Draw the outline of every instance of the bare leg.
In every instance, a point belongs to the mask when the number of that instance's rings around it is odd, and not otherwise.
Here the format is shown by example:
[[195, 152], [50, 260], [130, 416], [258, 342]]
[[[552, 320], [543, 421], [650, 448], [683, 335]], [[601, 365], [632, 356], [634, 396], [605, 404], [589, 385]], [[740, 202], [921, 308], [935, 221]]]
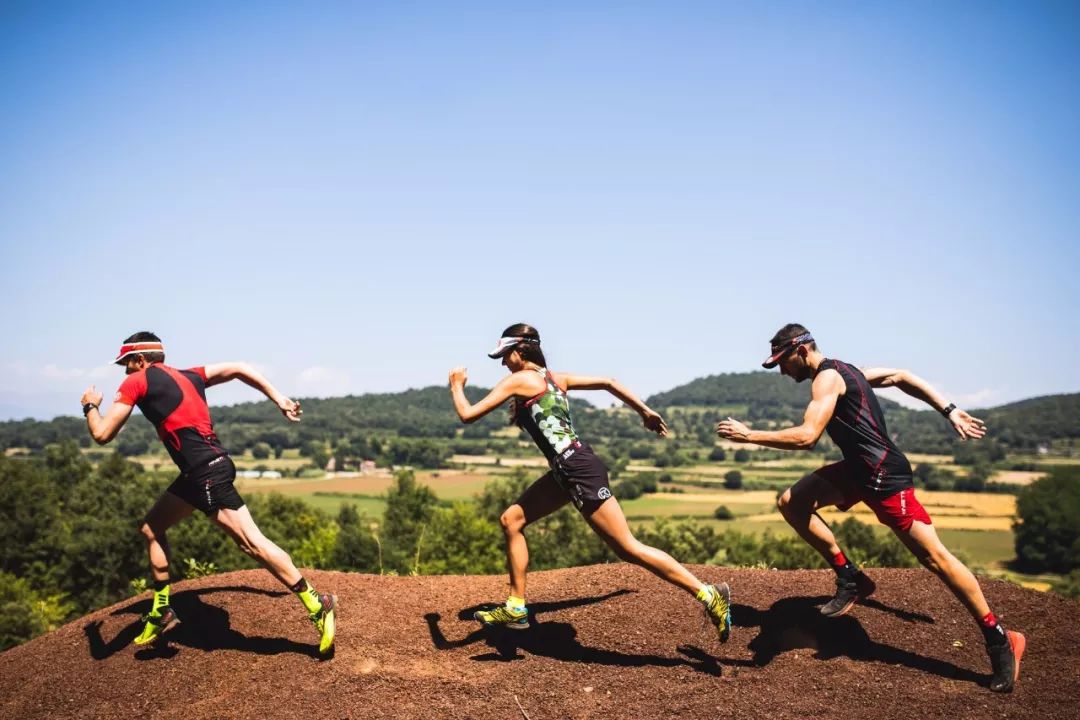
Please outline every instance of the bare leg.
[[981, 588], [972, 572], [945, 548], [932, 525], [915, 521], [907, 531], [894, 528], [894, 533], [922, 564], [941, 579], [977, 621], [981, 621], [990, 611]]
[[292, 588], [302, 577], [287, 553], [263, 535], [255, 523], [246, 505], [236, 510], [218, 509], [211, 519], [229, 534], [243, 552], [255, 559], [275, 577], [286, 586]]
[[515, 504], [511, 505], [501, 516], [500, 521], [506, 540], [507, 563], [509, 572], [511, 594], [519, 598], [524, 598], [526, 589], [526, 576], [529, 557], [527, 543], [523, 530], [527, 525], [555, 512], [569, 502], [564, 490], [559, 486], [552, 474], [547, 473], [529, 486]]
[[195, 510], [192, 506], [177, 496], [165, 491], [155, 503], [145, 517], [140, 528], [146, 542], [152, 577], [155, 582], [166, 582], [170, 579], [169, 572], [171, 554], [166, 535], [166, 530], [189, 516]]
[[665, 580], [695, 595], [704, 587], [703, 583], [666, 552], [641, 543], [633, 535], [628, 525], [624, 514], [615, 497], [610, 497], [586, 519], [597, 533], [622, 560], [639, 565]]
[[844, 499], [842, 493], [827, 480], [811, 472], [784, 492], [777, 500], [778, 509], [784, 518], [803, 539], [823, 556], [830, 567], [835, 555], [841, 551], [830, 528], [814, 511], [820, 508], [841, 503]]

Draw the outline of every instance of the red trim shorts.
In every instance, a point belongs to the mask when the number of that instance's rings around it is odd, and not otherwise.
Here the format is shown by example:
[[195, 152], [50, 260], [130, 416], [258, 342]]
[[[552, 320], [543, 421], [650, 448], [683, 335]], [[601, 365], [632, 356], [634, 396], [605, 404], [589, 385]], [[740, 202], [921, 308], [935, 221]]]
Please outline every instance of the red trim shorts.
[[914, 487], [904, 488], [890, 495], [883, 496], [879, 493], [866, 487], [849, 473], [845, 460], [822, 467], [813, 473], [826, 480], [842, 494], [844, 500], [836, 505], [839, 510], [846, 511], [859, 502], [865, 503], [875, 514], [880, 522], [887, 527], [907, 531], [915, 520], [930, 525], [932, 521], [928, 513], [916, 497]]

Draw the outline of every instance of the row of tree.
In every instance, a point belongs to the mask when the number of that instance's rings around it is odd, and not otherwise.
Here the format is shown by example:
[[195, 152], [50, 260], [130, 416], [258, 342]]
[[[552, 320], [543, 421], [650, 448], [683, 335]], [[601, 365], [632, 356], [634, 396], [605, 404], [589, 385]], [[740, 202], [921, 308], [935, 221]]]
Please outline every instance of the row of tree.
[[[306, 448], [317, 442], [332, 449], [343, 441], [352, 445], [360, 456], [368, 452], [373, 460], [390, 461], [367, 444], [399, 437], [402, 441], [427, 439], [440, 446], [465, 441], [499, 444], [493, 433], [506, 427], [507, 415], [498, 411], [463, 429], [453, 411], [444, 387], [431, 387], [405, 392], [304, 400], [304, 423], [284, 424], [276, 408], [267, 402], [213, 408], [218, 431], [225, 446], [238, 453], [256, 447], [275, 455], [288, 448]], [[915, 411], [882, 399], [882, 404], [890, 431], [902, 448], [910, 452], [956, 454], [957, 463], [968, 464], [1004, 456], [1006, 450], [1029, 450], [1056, 441], [1071, 442], [1080, 436], [1080, 393], [1031, 399], [982, 412], [992, 433], [989, 439], [977, 444], [956, 442], [945, 420], [931, 410]], [[800, 422], [808, 399], [807, 388], [772, 373], [744, 373], [706, 377], [649, 398], [648, 402], [664, 414], [684, 448], [712, 449], [715, 444], [715, 424], [731, 413], [757, 424]], [[637, 415], [625, 409], [598, 409], [577, 398], [570, 398], [578, 429], [592, 442], [625, 449], [630, 458], [644, 447], [658, 463], [675, 466], [688, 457], [651, 442]], [[51, 443], [72, 439], [87, 447], [90, 441], [81, 418], [65, 417], [46, 421], [23, 420], [0, 423], [0, 448], [25, 447], [38, 451]], [[118, 450], [128, 456], [145, 453], [159, 442], [149, 422], [129, 422], [115, 442]], [[467, 387], [466, 393], [474, 402], [488, 391], [484, 388]], [[418, 466], [443, 460], [427, 453]], [[819, 452], [828, 453], [831, 446], [826, 437], [819, 445]]]
[[[170, 478], [149, 474], [114, 452], [93, 467], [73, 442], [46, 447], [39, 458], [15, 459], [0, 456], [0, 650], [145, 588], [146, 557], [137, 524]], [[425, 574], [492, 574], [504, 569], [503, 543], [498, 518], [532, 479], [524, 473], [488, 485], [473, 502], [444, 502], [407, 471], [395, 477], [382, 518], [369, 518], [347, 504], [333, 517], [300, 501], [273, 494], [253, 494], [245, 499], [265, 534], [291, 553], [298, 566], [372, 573]], [[1029, 486], [1020, 496], [1016, 540], [1019, 568], [1026, 571], [1066, 573], [1080, 569], [1080, 478], [1067, 468]], [[793, 568], [819, 566], [821, 559], [795, 536], [745, 534], [688, 521], [662, 522], [636, 531], [641, 540], [666, 550], [684, 562]], [[612, 561], [613, 555], [568, 506], [530, 527], [531, 566], [537, 570]], [[198, 513], [169, 532], [178, 576], [255, 567], [255, 563]], [[895, 540], [851, 519], [835, 528], [845, 548], [860, 564], [907, 567], [915, 561]], [[655, 490], [656, 477], [614, 485], [618, 495]]]

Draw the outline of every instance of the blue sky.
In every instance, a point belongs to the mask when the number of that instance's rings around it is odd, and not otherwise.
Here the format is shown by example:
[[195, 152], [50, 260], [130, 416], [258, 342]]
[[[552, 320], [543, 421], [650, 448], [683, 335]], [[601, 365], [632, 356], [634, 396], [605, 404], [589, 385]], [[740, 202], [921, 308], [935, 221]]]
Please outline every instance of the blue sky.
[[[776, 328], [792, 320], [810, 326], [827, 354], [859, 364], [909, 366], [962, 404], [987, 406], [1044, 393], [1080, 391], [1073, 360], [1080, 352], [1077, 230], [1080, 223], [1080, 12], [1072, 3], [550, 3], [531, 9], [501, 3], [141, 4], [14, 3], [0, 8], [0, 278], [5, 292], [0, 418], [76, 413], [81, 389], [93, 381], [110, 397], [122, 374], [107, 364], [124, 336], [143, 328], [163, 335], [173, 365], [245, 359], [264, 369], [283, 391], [300, 396], [390, 391], [444, 382], [449, 366], [467, 364], [472, 382], [491, 384], [505, 371], [483, 355], [506, 325], [523, 320], [539, 327], [553, 368], [615, 376], [645, 396], [707, 374], [756, 369]], [[217, 403], [256, 398], [249, 388], [214, 389]]]

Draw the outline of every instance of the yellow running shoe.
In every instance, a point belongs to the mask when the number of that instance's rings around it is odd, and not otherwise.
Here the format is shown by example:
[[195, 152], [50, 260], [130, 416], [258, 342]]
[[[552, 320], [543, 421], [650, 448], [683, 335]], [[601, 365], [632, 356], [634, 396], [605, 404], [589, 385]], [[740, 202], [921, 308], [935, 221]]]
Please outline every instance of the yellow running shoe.
[[335, 635], [335, 625], [336, 595], [326, 593], [319, 595], [321, 606], [319, 611], [309, 616], [311, 620], [320, 634], [319, 654], [326, 655], [331, 651], [334, 645]]
[[729, 639], [731, 627], [731, 616], [730, 603], [731, 593], [729, 585], [725, 582], [718, 585], [710, 585], [711, 597], [705, 605], [706, 612], [710, 621], [717, 629], [719, 639], [721, 643], [725, 643]]
[[528, 612], [526, 607], [514, 608], [505, 605], [501, 605], [491, 610], [479, 610], [474, 613], [474, 618], [487, 626], [504, 626], [509, 629], [520, 630], [529, 628]]
[[175, 611], [170, 606], [164, 606], [159, 609], [159, 614], [156, 615], [152, 614], [145, 615], [141, 618], [146, 623], [141, 634], [133, 640], [135, 645], [145, 645], [154, 642], [165, 630], [178, 621]]

